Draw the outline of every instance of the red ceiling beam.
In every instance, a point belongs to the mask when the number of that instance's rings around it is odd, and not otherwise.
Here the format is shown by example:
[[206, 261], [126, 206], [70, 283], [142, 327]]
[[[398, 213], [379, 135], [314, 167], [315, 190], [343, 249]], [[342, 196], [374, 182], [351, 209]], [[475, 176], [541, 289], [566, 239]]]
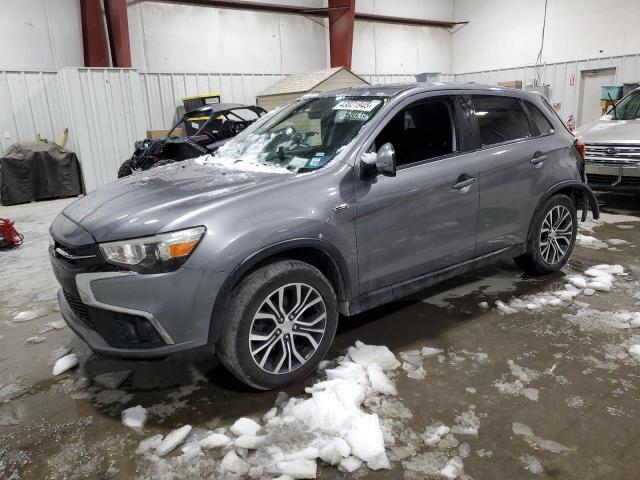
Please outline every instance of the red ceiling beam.
[[[268, 12], [273, 13], [282, 13], [325, 17], [330, 16], [332, 10], [347, 10], [348, 7], [331, 8], [331, 1], [329, 2], [330, 8], [313, 8], [291, 5], [264, 3], [255, 3], [251, 1], [241, 0], [149, 0], [161, 3], [171, 3], [214, 7]], [[428, 26], [442, 28], [451, 28], [457, 25], [465, 24], [469, 22], [454, 22], [435, 20], [398, 17], [363, 13], [355, 13], [355, 20], [369, 21], [421, 26]], [[132, 4], [139, 3], [145, 0], [133, 0]]]
[[343, 67], [351, 69], [353, 37], [355, 18], [355, 0], [328, 0], [329, 33], [330, 47], [330, 63], [331, 67]]
[[128, 24], [127, 5], [126, 0], [105, 0], [104, 3], [112, 57], [112, 64], [115, 67], [128, 68], [132, 67]]
[[110, 63], [105, 31], [104, 20], [100, 0], [81, 0], [80, 4], [81, 8], [81, 17], [85, 67], [108, 67]]

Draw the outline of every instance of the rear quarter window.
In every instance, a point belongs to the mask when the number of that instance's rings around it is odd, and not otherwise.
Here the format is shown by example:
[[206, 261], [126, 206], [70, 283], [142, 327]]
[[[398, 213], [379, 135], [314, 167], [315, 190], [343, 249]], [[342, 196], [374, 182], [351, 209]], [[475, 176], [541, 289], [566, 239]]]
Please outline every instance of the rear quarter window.
[[524, 111], [521, 106], [519, 100], [511, 97], [477, 95], [473, 96], [474, 112], [478, 127], [482, 145], [486, 146], [521, 139], [527, 138], [531, 136], [530, 126]]
[[530, 102], [526, 101], [525, 104], [531, 115], [531, 117], [538, 130], [541, 135], [547, 135], [555, 133], [555, 129], [549, 120], [535, 105]]

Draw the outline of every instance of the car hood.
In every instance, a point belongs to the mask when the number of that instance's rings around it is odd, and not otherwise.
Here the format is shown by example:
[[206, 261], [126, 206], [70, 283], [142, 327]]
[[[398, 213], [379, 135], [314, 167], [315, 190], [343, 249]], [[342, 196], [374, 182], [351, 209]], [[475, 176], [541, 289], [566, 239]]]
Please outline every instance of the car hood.
[[63, 211], [64, 215], [89, 231], [97, 242], [102, 242], [151, 235], [161, 230], [164, 225], [205, 208], [239, 192], [278, 182], [285, 181], [294, 174], [277, 171], [246, 171], [196, 163], [191, 160], [135, 174], [104, 186], [92, 192], [69, 206]]
[[622, 144], [627, 143], [636, 144], [640, 143], [640, 119], [634, 120], [600, 120], [582, 126], [576, 130], [575, 135], [586, 143], [601, 143]]

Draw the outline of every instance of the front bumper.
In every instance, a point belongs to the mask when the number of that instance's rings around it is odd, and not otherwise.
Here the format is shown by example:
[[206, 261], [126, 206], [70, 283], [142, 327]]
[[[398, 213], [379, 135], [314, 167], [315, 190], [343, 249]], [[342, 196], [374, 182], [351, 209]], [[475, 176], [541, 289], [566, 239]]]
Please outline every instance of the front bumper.
[[[208, 343], [214, 303], [226, 277], [226, 273], [182, 267], [172, 272], [156, 274], [142, 274], [116, 269], [103, 261], [95, 243], [75, 247], [58, 242], [60, 238], [69, 239], [54, 229], [55, 223], [52, 229], [56, 243], [50, 250], [50, 258], [53, 271], [62, 288], [58, 295], [61, 314], [72, 330], [76, 333], [97, 353], [112, 356], [136, 358], [162, 357], [172, 353], [202, 346]], [[67, 221], [64, 226], [71, 228]]]
[[609, 165], [596, 164], [587, 162], [586, 169], [587, 182], [592, 189], [598, 191], [606, 191], [624, 193], [640, 193], [640, 166], [631, 166]]

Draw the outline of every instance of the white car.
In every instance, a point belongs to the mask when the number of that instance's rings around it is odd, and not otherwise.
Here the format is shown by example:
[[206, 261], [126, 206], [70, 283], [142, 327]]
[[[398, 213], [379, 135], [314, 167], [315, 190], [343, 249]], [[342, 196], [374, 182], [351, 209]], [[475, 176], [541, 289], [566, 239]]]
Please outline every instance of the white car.
[[586, 172], [588, 183], [593, 190], [640, 194], [640, 87], [627, 95], [597, 121], [580, 127], [576, 132], [576, 136], [583, 141], [586, 147]]

